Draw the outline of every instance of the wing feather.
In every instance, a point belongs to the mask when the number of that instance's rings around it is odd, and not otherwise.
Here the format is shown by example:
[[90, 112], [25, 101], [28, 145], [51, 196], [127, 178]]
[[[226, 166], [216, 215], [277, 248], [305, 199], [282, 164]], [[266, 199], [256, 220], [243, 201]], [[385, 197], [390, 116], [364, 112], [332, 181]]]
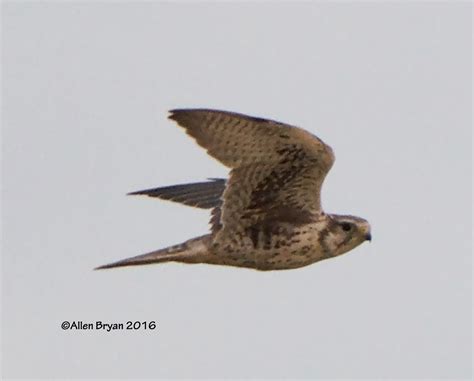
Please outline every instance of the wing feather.
[[213, 208], [221, 204], [221, 199], [225, 186], [226, 179], [209, 179], [212, 181], [185, 184], [181, 184], [163, 187], [148, 189], [129, 193], [129, 195], [145, 195], [151, 197], [156, 197], [162, 199], [184, 204], [190, 206], [206, 209]]
[[171, 111], [170, 119], [174, 120], [212, 156], [227, 166], [231, 168], [230, 177], [225, 186], [222, 206], [213, 211], [213, 226], [229, 233], [248, 232], [249, 228], [262, 227], [269, 223], [275, 224], [280, 222], [294, 224], [306, 223], [322, 212], [320, 197], [322, 182], [335, 161], [332, 149], [317, 137], [302, 129], [275, 121], [222, 111], [203, 109], [183, 109]]

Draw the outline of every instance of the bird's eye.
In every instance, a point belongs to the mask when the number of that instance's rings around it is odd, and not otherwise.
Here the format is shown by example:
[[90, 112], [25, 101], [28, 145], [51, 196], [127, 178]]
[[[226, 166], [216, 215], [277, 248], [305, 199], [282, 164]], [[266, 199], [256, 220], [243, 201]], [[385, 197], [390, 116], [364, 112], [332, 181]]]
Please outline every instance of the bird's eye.
[[344, 222], [340, 224], [342, 225], [341, 226], [344, 231], [350, 231], [352, 226], [351, 225], [350, 223]]

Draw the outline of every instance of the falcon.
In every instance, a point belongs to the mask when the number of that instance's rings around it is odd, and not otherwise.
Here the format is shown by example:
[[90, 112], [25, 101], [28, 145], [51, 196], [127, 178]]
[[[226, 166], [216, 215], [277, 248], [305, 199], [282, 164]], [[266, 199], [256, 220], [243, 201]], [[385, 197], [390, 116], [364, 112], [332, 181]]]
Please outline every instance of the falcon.
[[170, 111], [169, 118], [185, 129], [188, 134], [213, 157], [231, 169], [228, 179], [209, 179], [208, 181], [155, 188], [129, 193], [163, 199], [203, 209], [211, 209], [210, 233], [173, 246], [98, 267], [103, 269], [159, 263], [171, 261], [192, 264], [198, 263], [231, 266], [263, 270], [281, 270], [298, 268], [346, 253], [367, 240], [371, 241], [371, 227], [365, 219], [349, 215], [328, 214], [323, 211], [321, 205], [321, 189], [323, 182], [335, 159], [332, 149], [319, 138], [300, 128], [275, 121], [231, 112], [203, 109], [178, 109]]

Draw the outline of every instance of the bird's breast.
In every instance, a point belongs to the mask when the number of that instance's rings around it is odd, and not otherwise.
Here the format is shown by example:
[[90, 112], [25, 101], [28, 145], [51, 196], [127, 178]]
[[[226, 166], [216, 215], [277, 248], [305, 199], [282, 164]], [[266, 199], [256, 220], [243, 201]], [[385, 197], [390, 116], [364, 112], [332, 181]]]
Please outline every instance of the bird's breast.
[[227, 265], [255, 268], [261, 270], [291, 269], [305, 266], [328, 257], [321, 243], [320, 235], [321, 227], [317, 222], [296, 228], [286, 229], [271, 233], [261, 230], [234, 235], [227, 240], [216, 243], [213, 250], [216, 256]]

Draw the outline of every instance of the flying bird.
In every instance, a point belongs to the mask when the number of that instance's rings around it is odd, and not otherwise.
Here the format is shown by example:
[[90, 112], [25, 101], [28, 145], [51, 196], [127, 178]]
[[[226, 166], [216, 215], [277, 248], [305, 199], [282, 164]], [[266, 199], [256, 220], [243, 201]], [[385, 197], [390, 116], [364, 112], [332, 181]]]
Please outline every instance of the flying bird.
[[176, 185], [138, 191], [128, 194], [154, 197], [204, 209], [211, 209], [210, 233], [184, 242], [180, 244], [98, 267], [102, 269], [167, 262], [200, 263], [250, 268], [260, 270], [279, 270], [303, 267], [324, 259], [333, 258], [349, 251], [367, 240], [371, 241], [371, 227], [365, 219], [349, 215], [328, 214], [323, 211], [321, 205], [321, 189], [323, 182], [335, 159], [332, 149], [319, 138], [300, 128], [275, 121], [229, 112], [206, 109], [178, 109], [170, 111], [169, 118], [185, 129], [188, 134], [213, 157], [230, 169], [229, 179], [210, 179], [204, 182]]

